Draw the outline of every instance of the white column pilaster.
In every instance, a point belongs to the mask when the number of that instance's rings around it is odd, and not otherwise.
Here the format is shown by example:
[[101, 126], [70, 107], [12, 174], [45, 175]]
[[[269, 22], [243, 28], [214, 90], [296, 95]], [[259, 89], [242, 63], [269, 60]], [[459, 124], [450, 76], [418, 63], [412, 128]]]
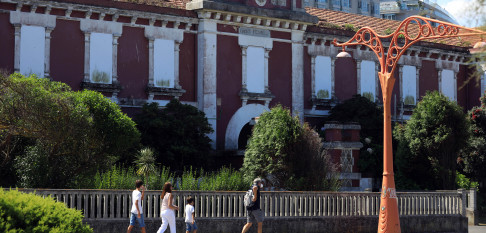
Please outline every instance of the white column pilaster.
[[301, 122], [305, 121], [304, 120], [304, 83], [303, 78], [304, 74], [303, 70], [304, 66], [304, 45], [303, 47], [304, 39], [304, 31], [292, 30], [291, 38], [292, 40], [292, 113], [294, 116], [298, 115]]
[[458, 102], [457, 101], [457, 78], [458, 72], [456, 71], [454, 71], [454, 101]]
[[269, 55], [270, 49], [265, 48], [264, 59], [264, 91], [265, 93], [269, 93], [270, 91], [269, 89], [268, 66]]
[[243, 91], [247, 91], [247, 52], [248, 46], [241, 46], [242, 54], [242, 89]]
[[[180, 43], [176, 42], [175, 41], [174, 52], [174, 57], [175, 61], [174, 62], [174, 88], [178, 89], [182, 89], [181, 88], [179, 80], [179, 61], [180, 47]], [[176, 98], [178, 98], [177, 96]]]
[[148, 38], [149, 46], [149, 71], [148, 84], [152, 86], [156, 85], [155, 84], [154, 77], [154, 38]]
[[438, 89], [441, 94], [442, 92], [442, 69], [438, 69]]
[[362, 60], [358, 59], [356, 60], [357, 72], [357, 94], [361, 94], [361, 64]]
[[14, 24], [15, 30], [15, 45], [14, 64], [14, 72], [20, 72], [20, 52], [21, 34], [21, 24]]
[[335, 96], [335, 64], [336, 58], [332, 57], [331, 58], [331, 96], [329, 97], [334, 98]]
[[486, 74], [483, 70], [483, 72], [481, 76], [481, 82], [480, 80], [481, 88], [481, 95], [484, 95], [486, 84]]
[[[112, 55], [113, 53], [112, 60], [112, 83], [116, 83], [118, 82], [117, 77], [118, 79], [117, 72], [117, 66], [118, 48], [118, 40], [121, 35], [119, 34], [113, 34], [113, 46]], [[113, 95], [116, 95], [114, 92]]]
[[380, 67], [381, 69], [379, 62], [376, 62], [375, 60], [375, 102], [378, 102], [380, 100], [379, 95], [381, 86], [379, 78]]
[[404, 101], [403, 86], [403, 65], [400, 65], [398, 66], [399, 70], [399, 95], [398, 100], [400, 101]]
[[90, 82], [90, 39], [91, 33], [89, 32], [85, 32], [85, 49], [84, 47], [85, 54], [84, 59], [85, 57], [84, 66], [84, 82]]
[[201, 110], [205, 112], [209, 122], [214, 131], [213, 133], [208, 135], [211, 140], [212, 147], [216, 149], [217, 115], [217, 95], [216, 91], [217, 79], [217, 66], [216, 68], [217, 60], [217, 25], [216, 21], [207, 18], [201, 20], [198, 26], [198, 94], [198, 105]]
[[416, 69], [416, 99], [415, 103], [416, 105], [419, 101], [420, 97], [420, 93], [419, 89], [420, 87], [419, 83], [420, 79], [420, 71], [421, 67], [419, 66], [417, 66]]
[[50, 51], [51, 37], [51, 33], [53, 29], [54, 28], [45, 28], [45, 44], [44, 69], [44, 75], [45, 77], [49, 77], [50, 75]]
[[316, 56], [311, 56], [311, 96], [314, 98], [316, 98], [315, 83], [315, 62]]

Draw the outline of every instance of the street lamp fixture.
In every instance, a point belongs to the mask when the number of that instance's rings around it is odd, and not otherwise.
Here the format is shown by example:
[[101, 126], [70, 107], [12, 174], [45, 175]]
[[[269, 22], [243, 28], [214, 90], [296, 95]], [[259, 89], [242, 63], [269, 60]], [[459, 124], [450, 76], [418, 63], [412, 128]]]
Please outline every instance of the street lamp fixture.
[[[391, 99], [395, 78], [393, 74], [397, 64], [400, 58], [409, 47], [415, 43], [423, 40], [484, 35], [486, 32], [472, 29], [437, 20], [427, 18], [419, 16], [411, 16], [401, 22], [395, 32], [389, 35], [379, 35], [372, 29], [368, 27], [364, 27], [358, 30], [354, 36], [348, 41], [343, 43], [339, 43], [334, 38], [333, 45], [342, 47], [342, 51], [337, 56], [338, 58], [345, 57], [351, 57], [345, 50], [346, 46], [364, 45], [370, 48], [376, 55], [380, 64], [380, 70], [378, 74], [381, 86], [384, 111], [384, 139], [383, 178], [379, 214], [378, 233], [397, 233], [401, 232], [400, 227], [398, 207], [395, 185], [393, 167], [392, 137], [391, 122]], [[385, 50], [382, 39], [390, 40], [389, 48]], [[433, 28], [434, 24], [439, 26]]]

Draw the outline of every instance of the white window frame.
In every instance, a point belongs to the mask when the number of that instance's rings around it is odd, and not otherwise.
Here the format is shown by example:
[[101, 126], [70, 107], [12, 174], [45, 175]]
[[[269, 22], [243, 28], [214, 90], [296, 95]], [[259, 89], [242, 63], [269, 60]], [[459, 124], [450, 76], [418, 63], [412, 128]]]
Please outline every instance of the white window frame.
[[[404, 104], [409, 105], [416, 105], [417, 96], [417, 68], [414, 66], [405, 65], [402, 69], [401, 85], [400, 86], [402, 90], [401, 96], [404, 103]], [[410, 103], [410, 99], [407, 99], [409, 95], [410, 96], [412, 97], [413, 103]]]
[[89, 50], [90, 54], [90, 59], [89, 63], [90, 65], [89, 72], [90, 82], [93, 83], [113, 84], [113, 38], [114, 40], [113, 34], [92, 32], [90, 35], [90, 46]]
[[[376, 97], [377, 82], [376, 63], [375, 61], [362, 60], [360, 66], [360, 71], [359, 69], [360, 75], [359, 85], [360, 89], [359, 92], [362, 96], [366, 96], [366, 97], [371, 98], [370, 101], [375, 102], [377, 98]], [[371, 97], [370, 95], [369, 97], [367, 93], [371, 93]]]
[[451, 100], [456, 101], [457, 95], [457, 86], [456, 75], [454, 71], [445, 69], [441, 71], [440, 72], [440, 92]]
[[265, 49], [261, 47], [252, 46], [248, 46], [247, 50], [247, 54], [246, 58], [247, 60], [246, 75], [247, 73], [246, 83], [247, 91], [251, 93], [265, 93], [265, 69], [266, 71], [265, 62]]
[[[10, 23], [14, 26], [15, 30], [14, 68], [14, 71], [22, 73], [27, 75], [31, 73], [35, 73], [40, 77], [48, 77], [50, 72], [50, 34], [56, 25], [56, 16], [37, 14], [33, 12], [10, 11]], [[31, 30], [37, 30], [37, 36], [33, 35], [29, 35]]]
[[27, 76], [33, 74], [37, 75], [39, 77], [44, 77], [45, 73], [45, 42], [46, 32], [44, 27], [38, 26], [30, 26], [24, 25], [21, 27], [20, 50], [20, 73]]
[[175, 78], [176, 68], [175, 70], [176, 60], [175, 61], [176, 54], [175, 50], [176, 48], [176, 44], [174, 40], [158, 39], [154, 39], [154, 65], [153, 69], [154, 75], [154, 86], [159, 87], [169, 88], [173, 88], [176, 86], [175, 82]]
[[314, 76], [314, 80], [315, 86], [313, 91], [313, 95], [318, 99], [332, 99], [332, 61], [331, 57], [327, 56], [315, 56]]

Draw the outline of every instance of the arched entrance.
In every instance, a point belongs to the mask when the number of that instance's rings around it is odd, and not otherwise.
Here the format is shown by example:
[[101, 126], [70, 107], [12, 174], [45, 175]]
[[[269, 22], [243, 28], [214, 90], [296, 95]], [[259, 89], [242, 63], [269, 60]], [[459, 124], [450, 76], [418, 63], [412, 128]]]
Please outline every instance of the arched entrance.
[[246, 146], [251, 135], [251, 134], [253, 127], [253, 123], [252, 125], [250, 121], [249, 123], [245, 124], [241, 131], [240, 132], [238, 139], [238, 150], [246, 150]]
[[[269, 110], [269, 108], [263, 105], [259, 104], [248, 104], [238, 109], [232, 117], [228, 124], [226, 131], [225, 138], [225, 150], [236, 150], [240, 149], [239, 145], [240, 135], [246, 135], [248, 131], [250, 135], [252, 126], [249, 124], [252, 119], [259, 116], [264, 112]], [[244, 137], [241, 138], [245, 141], [245, 147], [246, 145], [246, 140], [243, 139]], [[246, 129], [243, 128], [246, 126]]]

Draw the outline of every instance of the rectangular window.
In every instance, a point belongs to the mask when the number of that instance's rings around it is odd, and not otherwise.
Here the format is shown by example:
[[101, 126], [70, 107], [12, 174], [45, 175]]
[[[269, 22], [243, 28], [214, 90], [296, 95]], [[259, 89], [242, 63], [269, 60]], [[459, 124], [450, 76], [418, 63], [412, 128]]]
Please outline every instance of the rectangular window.
[[108, 84], [112, 83], [113, 51], [113, 35], [104, 33], [91, 33], [90, 38], [90, 78], [91, 82], [96, 83], [106, 83]]
[[368, 99], [373, 102], [375, 101], [376, 89], [376, 73], [375, 68], [376, 66], [374, 61], [369, 61], [363, 60], [361, 63], [361, 78], [360, 82], [361, 92], [360, 94]]
[[362, 0], [362, 11], [364, 12], [368, 12], [368, 4], [367, 0]]
[[45, 28], [37, 26], [28, 26], [24, 25], [21, 27], [20, 46], [20, 74], [27, 75], [34, 74], [40, 77], [44, 77], [45, 67]]
[[407, 65], [403, 67], [402, 74], [402, 88], [403, 94], [402, 98], [405, 105], [415, 105], [416, 95], [416, 79], [416, 67], [412, 66], [407, 66]]
[[175, 83], [174, 81], [175, 79], [175, 44], [173, 40], [156, 39], [154, 42], [154, 85], [158, 87], [162, 87], [173, 88]]
[[264, 93], [264, 80], [265, 66], [264, 68], [265, 63], [264, 59], [265, 53], [264, 48], [258, 47], [249, 46], [247, 49], [247, 88], [248, 92], [255, 93]]
[[315, 61], [315, 93], [314, 93], [318, 99], [330, 99], [331, 97], [331, 88], [332, 84], [331, 73], [331, 58], [327, 56], [316, 56]]
[[333, 5], [336, 7], [340, 7], [341, 5], [341, 0], [333, 0]]
[[342, 0], [342, 3], [343, 7], [350, 7], [350, 0]]
[[455, 100], [455, 85], [454, 80], [455, 82], [454, 76], [454, 72], [451, 70], [444, 70], [442, 71], [441, 88], [442, 92], [445, 96], [449, 97], [450, 100]]

